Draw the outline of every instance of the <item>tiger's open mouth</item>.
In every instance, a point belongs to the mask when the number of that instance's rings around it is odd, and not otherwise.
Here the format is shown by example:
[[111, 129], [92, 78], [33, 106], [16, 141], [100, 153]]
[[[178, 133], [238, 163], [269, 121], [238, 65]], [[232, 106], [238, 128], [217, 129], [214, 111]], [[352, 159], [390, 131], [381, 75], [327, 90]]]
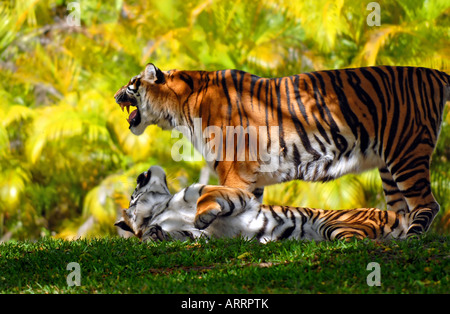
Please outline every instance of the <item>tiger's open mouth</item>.
[[[127, 119], [128, 123], [130, 124], [130, 128], [139, 125], [141, 121], [141, 116], [138, 107], [130, 102], [120, 102], [119, 104], [123, 112], [125, 108], [126, 108], [129, 115]], [[130, 113], [130, 107], [132, 106], [136, 106], [136, 109], [134, 110]]]

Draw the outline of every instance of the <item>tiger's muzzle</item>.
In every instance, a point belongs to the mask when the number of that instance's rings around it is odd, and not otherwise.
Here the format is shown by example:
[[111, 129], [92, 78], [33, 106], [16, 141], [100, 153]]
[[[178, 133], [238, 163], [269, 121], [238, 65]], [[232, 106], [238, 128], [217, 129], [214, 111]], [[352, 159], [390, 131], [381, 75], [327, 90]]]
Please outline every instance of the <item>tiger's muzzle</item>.
[[[120, 105], [120, 106], [123, 112], [125, 108], [126, 108], [129, 115], [127, 119], [128, 123], [130, 124], [129, 128], [134, 127], [140, 124], [141, 120], [141, 116], [139, 110], [137, 106], [137, 102], [136, 98], [132, 97], [129, 96], [126, 92], [126, 86], [124, 86], [117, 91], [114, 96], [116, 103]], [[137, 108], [130, 113], [130, 107], [132, 106]]]

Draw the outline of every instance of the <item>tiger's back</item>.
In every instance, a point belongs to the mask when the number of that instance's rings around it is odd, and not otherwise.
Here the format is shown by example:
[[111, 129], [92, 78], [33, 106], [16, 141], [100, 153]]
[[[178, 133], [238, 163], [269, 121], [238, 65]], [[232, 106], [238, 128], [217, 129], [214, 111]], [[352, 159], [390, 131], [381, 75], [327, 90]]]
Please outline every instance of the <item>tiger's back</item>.
[[[220, 174], [233, 167], [227, 163], [226, 155], [235, 157], [236, 152], [227, 155], [226, 148], [237, 149], [236, 140], [230, 148], [224, 135], [223, 151], [219, 155], [223, 161], [214, 160], [211, 165], [218, 171], [223, 185], [245, 187], [246, 182], [231, 182], [252, 177], [251, 188], [296, 179], [311, 181], [327, 181], [349, 173], [358, 172], [373, 168], [387, 167], [401, 159], [412, 144], [425, 143], [433, 148], [438, 136], [445, 102], [448, 97], [449, 83], [447, 74], [432, 69], [407, 67], [385, 67], [362, 68], [320, 71], [273, 79], [261, 78], [242, 71], [230, 70], [203, 73], [200, 79], [193, 79], [199, 75], [187, 71], [194, 82], [206, 82], [196, 88], [206, 91], [190, 109], [202, 116], [203, 130], [210, 125], [223, 126], [226, 135], [225, 126], [255, 127], [258, 139], [270, 146], [278, 144], [276, 157], [280, 159], [273, 173], [261, 172], [254, 174], [244, 173], [238, 178]], [[277, 138], [271, 138], [269, 130], [260, 133], [259, 126], [279, 128]], [[242, 167], [241, 163], [252, 164], [248, 159], [242, 162], [233, 159], [231, 164], [252, 171], [251, 167]], [[265, 151], [270, 151], [270, 147], [264, 147]], [[254, 171], [258, 172], [257, 161]], [[190, 110], [189, 115], [196, 116]], [[215, 105], [220, 98], [220, 105]]]

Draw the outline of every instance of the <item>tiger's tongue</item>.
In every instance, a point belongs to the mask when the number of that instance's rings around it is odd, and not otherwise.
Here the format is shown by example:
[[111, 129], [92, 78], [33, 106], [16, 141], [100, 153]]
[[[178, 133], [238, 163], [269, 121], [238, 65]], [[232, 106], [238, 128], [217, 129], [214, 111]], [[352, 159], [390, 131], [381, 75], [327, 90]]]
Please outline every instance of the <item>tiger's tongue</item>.
[[132, 111], [129, 116], [128, 118], [128, 122], [132, 121], [136, 116], [138, 111], [137, 109], [133, 111]]

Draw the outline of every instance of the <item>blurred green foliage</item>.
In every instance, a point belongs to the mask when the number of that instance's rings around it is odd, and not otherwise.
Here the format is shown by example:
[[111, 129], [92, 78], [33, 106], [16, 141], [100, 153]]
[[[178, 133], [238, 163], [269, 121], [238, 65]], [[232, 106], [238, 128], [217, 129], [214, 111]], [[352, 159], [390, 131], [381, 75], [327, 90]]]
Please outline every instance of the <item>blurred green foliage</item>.
[[[167, 169], [170, 188], [176, 190], [198, 180], [203, 162], [174, 162], [170, 156], [171, 147], [178, 139], [154, 126], [137, 138], [129, 132], [126, 116], [115, 103], [113, 97], [115, 91], [151, 61], [163, 70], [178, 69], [213, 70], [235, 68], [263, 76], [281, 76], [314, 70], [383, 64], [423, 66], [450, 71], [450, 4], [447, 0], [381, 1], [381, 26], [368, 26], [366, 20], [371, 11], [366, 9], [369, 1], [280, 0], [270, 1], [188, 0], [78, 1], [80, 26], [69, 26], [67, 20], [76, 13], [69, 1], [6, 0], [0, 3], [0, 158], [0, 239], [21, 239], [52, 235], [60, 237], [94, 236], [116, 233], [113, 223], [119, 210], [127, 206], [137, 174], [156, 163]], [[385, 207], [381, 186], [376, 170], [358, 176], [350, 175], [326, 184], [292, 182], [267, 188], [264, 202], [328, 208]], [[440, 232], [449, 232], [450, 204], [450, 115], [447, 111], [440, 139], [432, 164], [433, 190], [443, 208], [433, 227]], [[82, 229], [88, 221], [94, 221], [90, 228]], [[217, 183], [213, 176], [209, 182]]]

